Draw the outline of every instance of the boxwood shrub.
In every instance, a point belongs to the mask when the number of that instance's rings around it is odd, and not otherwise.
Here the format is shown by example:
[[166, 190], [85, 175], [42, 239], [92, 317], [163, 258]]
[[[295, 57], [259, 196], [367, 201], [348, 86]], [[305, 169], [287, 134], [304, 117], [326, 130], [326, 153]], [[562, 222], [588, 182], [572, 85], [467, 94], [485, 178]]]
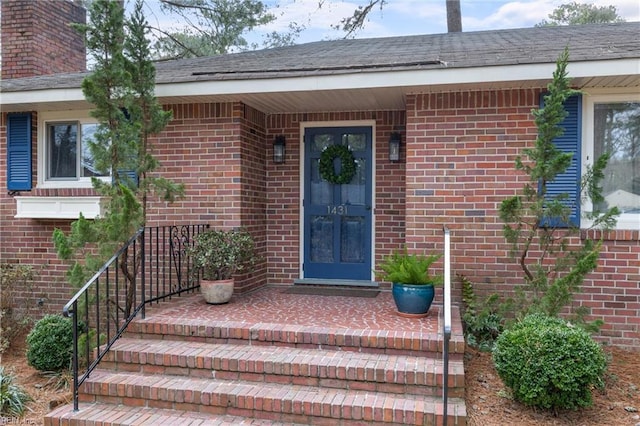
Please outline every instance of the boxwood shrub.
[[548, 409], [574, 409], [592, 405], [591, 391], [593, 386], [603, 386], [603, 377], [606, 367], [606, 359], [601, 347], [582, 329], [574, 326], [559, 318], [548, 317], [542, 314], [532, 314], [502, 333], [496, 341], [493, 352], [493, 360], [497, 371], [506, 386], [510, 388], [515, 399], [525, 404]]
[[29, 364], [38, 370], [50, 372], [59, 371], [69, 367], [72, 355], [73, 335], [73, 324], [71, 319], [63, 317], [59, 315], [48, 315], [38, 321], [27, 337], [27, 360]]

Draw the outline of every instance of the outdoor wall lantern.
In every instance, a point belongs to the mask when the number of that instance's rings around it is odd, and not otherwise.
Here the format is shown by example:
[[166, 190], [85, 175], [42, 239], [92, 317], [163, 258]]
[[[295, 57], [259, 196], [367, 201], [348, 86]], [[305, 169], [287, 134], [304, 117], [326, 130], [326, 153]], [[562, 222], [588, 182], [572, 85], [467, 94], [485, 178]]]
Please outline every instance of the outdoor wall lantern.
[[273, 162], [278, 164], [284, 163], [285, 159], [285, 135], [280, 135], [276, 136], [273, 145]]
[[393, 162], [399, 161], [400, 157], [400, 151], [401, 137], [400, 133], [394, 133], [391, 133], [389, 141], [389, 160]]

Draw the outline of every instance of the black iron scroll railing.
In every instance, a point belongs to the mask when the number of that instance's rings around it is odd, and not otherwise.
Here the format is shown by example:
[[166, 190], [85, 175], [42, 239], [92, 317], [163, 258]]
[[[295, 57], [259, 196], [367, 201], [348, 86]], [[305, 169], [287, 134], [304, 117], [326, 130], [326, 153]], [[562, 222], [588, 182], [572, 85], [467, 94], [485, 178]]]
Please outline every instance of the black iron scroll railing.
[[148, 227], [140, 228], [134, 236], [104, 264], [102, 268], [85, 284], [63, 308], [64, 315], [72, 318], [74, 327], [72, 369], [74, 410], [78, 410], [78, 389], [133, 319], [139, 314], [144, 318], [146, 306], [155, 302], [163, 301], [182, 293], [194, 291], [199, 285], [198, 280], [193, 279], [192, 264], [186, 251], [193, 241], [193, 237], [207, 229], [209, 225], [184, 225], [180, 226]]

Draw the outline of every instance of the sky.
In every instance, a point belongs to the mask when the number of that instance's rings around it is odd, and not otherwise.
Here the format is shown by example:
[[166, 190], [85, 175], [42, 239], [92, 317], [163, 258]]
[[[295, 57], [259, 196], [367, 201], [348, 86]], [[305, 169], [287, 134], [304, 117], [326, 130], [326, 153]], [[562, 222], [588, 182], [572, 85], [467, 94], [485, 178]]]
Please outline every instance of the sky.
[[[371, 12], [364, 30], [358, 33], [356, 38], [383, 37], [405, 35], [443, 33], [447, 32], [445, 0], [389, 0], [382, 10], [377, 8]], [[297, 43], [339, 38], [343, 34], [331, 29], [331, 25], [339, 22], [341, 18], [352, 15], [355, 7], [369, 3], [363, 0], [266, 0], [265, 2], [277, 17], [276, 21], [265, 27], [264, 32], [285, 31], [291, 21], [306, 25], [306, 29], [297, 40]], [[499, 29], [531, 27], [543, 20], [559, 5], [569, 3], [574, 0], [524, 0], [516, 1], [494, 0], [461, 0], [462, 24], [463, 31], [473, 31]], [[615, 6], [619, 15], [627, 21], [640, 21], [640, 0], [594, 0], [582, 1], [578, 3], [588, 3], [600, 6]], [[164, 30], [169, 26], [176, 26], [176, 20], [163, 15], [156, 0], [145, 0], [148, 20], [151, 25], [160, 25]], [[249, 41], [259, 41], [262, 35], [261, 31], [247, 36]]]

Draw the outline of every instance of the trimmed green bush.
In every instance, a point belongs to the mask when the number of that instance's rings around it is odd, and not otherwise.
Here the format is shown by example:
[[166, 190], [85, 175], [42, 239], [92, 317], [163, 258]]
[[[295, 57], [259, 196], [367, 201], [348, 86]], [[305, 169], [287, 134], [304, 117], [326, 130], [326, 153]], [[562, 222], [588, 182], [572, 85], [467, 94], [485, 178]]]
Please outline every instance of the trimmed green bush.
[[47, 315], [37, 323], [27, 337], [27, 360], [29, 364], [38, 370], [43, 371], [60, 371], [69, 367], [72, 355], [73, 335], [73, 324], [71, 319], [63, 317], [59, 315]]
[[493, 352], [493, 360], [497, 371], [506, 386], [511, 388], [514, 398], [524, 404], [549, 409], [575, 409], [592, 405], [591, 391], [593, 386], [603, 387], [603, 377], [606, 367], [606, 359], [601, 347], [582, 329], [574, 326], [561, 319], [533, 313], [501, 334], [496, 341]]

